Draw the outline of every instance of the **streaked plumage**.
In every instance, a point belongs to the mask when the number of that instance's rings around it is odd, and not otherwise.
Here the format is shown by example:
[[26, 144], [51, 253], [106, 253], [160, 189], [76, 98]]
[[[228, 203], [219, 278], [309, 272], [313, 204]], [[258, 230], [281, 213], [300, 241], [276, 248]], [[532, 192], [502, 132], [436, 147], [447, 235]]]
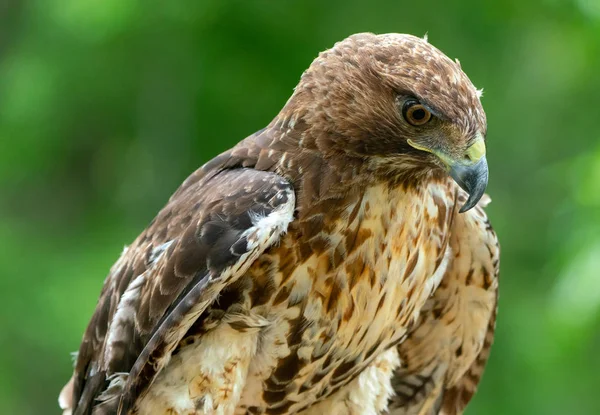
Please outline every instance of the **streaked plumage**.
[[[61, 393], [60, 403], [67, 414], [303, 414], [375, 415], [382, 414], [460, 414], [476, 390], [492, 342], [497, 300], [498, 242], [483, 210], [487, 196], [466, 214], [457, 211], [475, 206], [488, 182], [483, 143], [487, 126], [477, 91], [457, 64], [423, 40], [410, 36], [359, 34], [340, 42], [314, 60], [282, 111], [269, 125], [203, 166], [186, 180], [144, 232], [124, 252], [110, 272], [80, 348], [72, 380]], [[407, 106], [416, 116], [408, 120]], [[420, 117], [432, 113], [431, 120]]]

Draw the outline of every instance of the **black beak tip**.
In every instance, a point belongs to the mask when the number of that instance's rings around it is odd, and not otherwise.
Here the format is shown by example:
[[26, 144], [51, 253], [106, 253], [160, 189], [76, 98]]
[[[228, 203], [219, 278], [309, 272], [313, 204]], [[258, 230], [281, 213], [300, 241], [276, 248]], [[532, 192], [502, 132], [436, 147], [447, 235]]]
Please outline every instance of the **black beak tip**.
[[470, 194], [468, 199], [462, 207], [460, 208], [459, 213], [464, 213], [475, 207], [479, 200], [480, 200], [481, 196], [477, 197], [474, 197], [474, 194]]
[[464, 213], [476, 206], [477, 204], [484, 194], [488, 183], [488, 168], [486, 159], [484, 157], [472, 166], [466, 166], [458, 164], [450, 169], [450, 174], [460, 187], [470, 195], [464, 205], [460, 208], [459, 212]]

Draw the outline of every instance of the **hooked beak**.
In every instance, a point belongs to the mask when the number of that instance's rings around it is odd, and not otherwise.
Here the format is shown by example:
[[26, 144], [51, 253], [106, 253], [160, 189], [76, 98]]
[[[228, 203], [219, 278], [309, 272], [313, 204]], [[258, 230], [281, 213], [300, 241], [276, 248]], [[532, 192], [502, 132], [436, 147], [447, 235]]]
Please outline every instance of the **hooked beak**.
[[486, 157], [482, 156], [474, 165], [464, 165], [457, 163], [450, 167], [450, 174], [459, 186], [469, 194], [468, 200], [466, 202], [461, 208], [459, 212], [463, 213], [469, 210], [475, 206], [484, 194], [488, 181], [488, 167]]
[[475, 206], [484, 194], [487, 186], [489, 175], [487, 161], [485, 156], [486, 148], [482, 137], [478, 137], [474, 143], [466, 150], [465, 157], [460, 160], [455, 160], [440, 152], [425, 148], [413, 142], [412, 140], [408, 140], [409, 145], [417, 149], [435, 154], [447, 167], [450, 175], [461, 188], [467, 192], [469, 196], [467, 201], [461, 208], [459, 212], [463, 213], [469, 210]]

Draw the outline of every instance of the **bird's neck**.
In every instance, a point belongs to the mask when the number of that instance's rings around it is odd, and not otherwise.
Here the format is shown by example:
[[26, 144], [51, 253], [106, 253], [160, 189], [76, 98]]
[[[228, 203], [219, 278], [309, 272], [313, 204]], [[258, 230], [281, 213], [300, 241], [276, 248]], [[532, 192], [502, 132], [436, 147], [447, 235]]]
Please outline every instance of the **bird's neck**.
[[404, 191], [428, 186], [433, 181], [443, 180], [444, 173], [429, 169], [425, 169], [407, 159], [400, 164], [401, 156], [391, 165], [381, 164], [369, 159], [341, 151], [334, 151], [330, 148], [322, 148], [327, 142], [326, 137], [314, 137], [304, 124], [301, 118], [295, 119], [276, 118], [267, 128], [259, 131], [241, 142], [231, 150], [231, 165], [275, 172], [286, 178], [293, 184], [297, 198], [297, 209], [299, 215], [310, 212], [318, 206], [326, 211], [334, 211], [343, 207], [373, 186], [383, 186]]

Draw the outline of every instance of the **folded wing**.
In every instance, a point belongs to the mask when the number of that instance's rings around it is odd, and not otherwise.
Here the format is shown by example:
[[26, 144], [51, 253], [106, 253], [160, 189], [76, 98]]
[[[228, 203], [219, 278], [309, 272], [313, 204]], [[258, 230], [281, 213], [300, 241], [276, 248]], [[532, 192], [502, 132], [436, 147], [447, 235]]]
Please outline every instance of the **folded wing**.
[[244, 168], [195, 174], [194, 182], [187, 181], [150, 225], [124, 253], [111, 270], [105, 282], [96, 310], [86, 331], [78, 355], [73, 378], [65, 388], [59, 400], [64, 410], [75, 414], [126, 414], [145, 391], [169, 360], [173, 350], [189, 328], [216, 298], [221, 290], [238, 279], [263, 252], [280, 238], [293, 218], [295, 206], [294, 190], [286, 180], [276, 174]]

